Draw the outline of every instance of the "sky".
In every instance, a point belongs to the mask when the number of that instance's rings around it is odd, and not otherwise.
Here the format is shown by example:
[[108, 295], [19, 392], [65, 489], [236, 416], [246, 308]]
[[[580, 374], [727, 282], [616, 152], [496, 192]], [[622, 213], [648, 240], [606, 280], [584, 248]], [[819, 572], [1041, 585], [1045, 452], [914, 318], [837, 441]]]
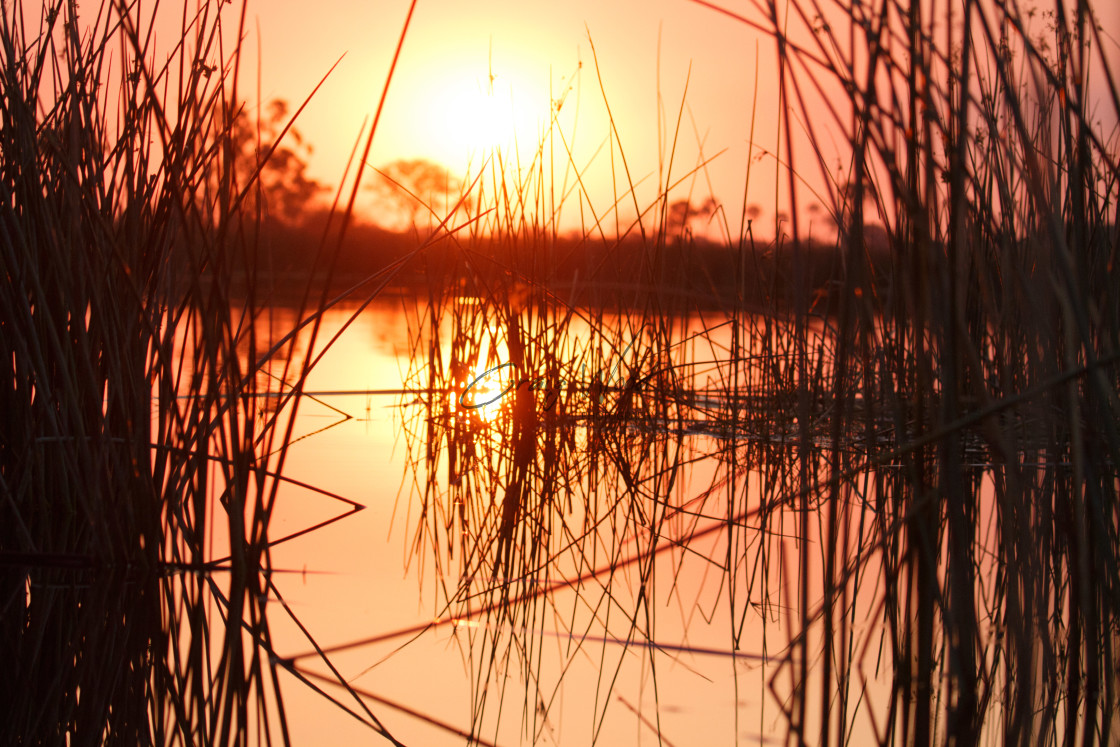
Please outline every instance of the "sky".
[[[461, 176], [496, 144], [509, 156], [515, 135], [522, 164], [530, 163], [548, 123], [553, 102], [562, 99], [560, 122], [565, 141], [554, 138], [552, 159], [564, 162], [563, 142], [570, 148], [600, 213], [614, 202], [613, 172], [620, 183], [638, 182], [642, 209], [657, 197], [657, 185], [671, 183], [697, 166], [701, 151], [708, 158], [725, 151], [672, 194], [702, 202], [712, 190], [741, 210], [757, 52], [763, 62], [755, 140], [774, 139], [774, 116], [764, 109], [774, 101], [772, 45], [755, 46], [756, 37], [746, 27], [697, 5], [679, 0], [644, 2], [541, 2], [420, 0], [412, 19], [369, 161], [378, 166], [399, 158], [432, 158]], [[375, 110], [409, 3], [274, 0], [249, 6], [261, 36], [261, 99], [303, 100], [340, 56], [345, 55], [296, 124], [315, 146], [310, 173], [336, 186], [364, 119]], [[623, 153], [601, 149], [611, 130], [604, 99], [614, 119]], [[765, 202], [774, 189], [756, 172], [750, 201]], [[675, 152], [672, 137], [680, 119]], [[623, 154], [630, 174], [619, 164]]]
[[[557, 122], [564, 139], [551, 138], [550, 163], [565, 163], [564, 146], [570, 149], [596, 215], [607, 213], [627, 183], [638, 183], [637, 200], [624, 200], [629, 216], [655, 202], [658, 194], [705, 160], [714, 159], [672, 190], [671, 199], [690, 198], [696, 205], [712, 194], [723, 204], [737, 232], [738, 217], [749, 203], [767, 219], [788, 208], [786, 175], [778, 173], [778, 86], [775, 44], [746, 25], [688, 0], [572, 0], [562, 3], [533, 0], [420, 0], [413, 15], [368, 162], [377, 167], [399, 158], [428, 158], [463, 177], [498, 145], [508, 160], [515, 150], [522, 166], [532, 163], [556, 101], [564, 101]], [[339, 58], [343, 57], [301, 117], [297, 125], [315, 147], [310, 172], [321, 180], [336, 186], [364, 120], [376, 107], [409, 5], [408, 0], [267, 0], [250, 3], [250, 50], [260, 43], [261, 97], [302, 101]], [[798, 198], [802, 207], [825, 202], [820, 192], [826, 179], [845, 180], [840, 133], [831, 141], [824, 104], [808, 92], [808, 111], [825, 136], [817, 138], [824, 164], [818, 167], [805, 147], [796, 154], [805, 192]], [[1120, 3], [1096, 2], [1104, 32], [1111, 35], [1113, 60], [1120, 59]], [[721, 5], [756, 19], [762, 16], [749, 0], [725, 0]], [[567, 223], [588, 221], [571, 197], [564, 206]], [[574, 186], [572, 170], [554, 169], [554, 187]], [[621, 148], [610, 149], [608, 106]], [[796, 135], [806, 124], [793, 122]]]
[[[548, 204], [562, 206], [561, 226], [586, 225], [597, 218], [607, 224], [616, 203], [624, 225], [670, 188], [669, 201], [688, 199], [696, 206], [712, 195], [722, 204], [736, 236], [740, 217], [750, 205], [763, 235], [775, 235], [774, 219], [788, 209], [788, 179], [774, 153], [786, 153], [779, 134], [778, 65], [773, 41], [742, 23], [691, 0], [569, 0], [559, 3], [536, 0], [418, 0], [367, 163], [377, 168], [397, 159], [429, 158], [468, 182], [497, 146], [507, 169], [528, 173], [535, 163], [549, 163]], [[409, 7], [409, 0], [248, 0], [239, 96], [251, 107], [280, 97], [296, 107], [327, 77], [295, 124], [314, 150], [309, 159], [309, 175], [337, 188], [362, 127], [377, 107]], [[805, 230], [831, 230], [823, 210], [825, 185], [846, 182], [843, 132], [833, 123], [827, 107], [844, 101], [843, 92], [805, 90], [805, 119], [789, 123], [795, 136], [794, 160]], [[1113, 62], [1120, 60], [1120, 2], [1094, 2]], [[715, 4], [761, 21], [763, 0], [720, 0]], [[177, 39], [179, 10], [164, 2], [164, 39]], [[241, 3], [222, 4], [223, 19], [233, 28]], [[815, 153], [802, 133], [810, 126], [817, 132]], [[1114, 111], [1102, 130], [1116, 138]], [[805, 40], [807, 32], [790, 31], [794, 38]]]

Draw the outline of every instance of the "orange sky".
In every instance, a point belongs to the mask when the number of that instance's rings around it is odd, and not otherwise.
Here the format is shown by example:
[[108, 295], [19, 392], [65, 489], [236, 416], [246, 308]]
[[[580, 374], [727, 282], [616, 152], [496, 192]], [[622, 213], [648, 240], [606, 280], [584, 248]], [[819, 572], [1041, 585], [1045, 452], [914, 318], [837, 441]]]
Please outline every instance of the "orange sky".
[[[687, 101], [708, 155], [728, 149], [709, 169], [715, 190], [725, 201], [741, 207], [754, 77], [755, 37], [746, 28], [701, 7], [678, 0], [646, 2], [576, 1], [563, 3], [497, 1], [466, 3], [443, 0], [422, 0], [418, 4], [370, 159], [377, 166], [395, 158], [424, 157], [440, 161], [461, 175], [470, 156], [494, 145], [480, 131], [488, 119], [504, 140], [515, 129], [523, 159], [530, 158], [549, 115], [550, 97], [558, 98], [570, 83], [575, 85], [564, 104], [566, 138], [579, 103], [579, 122], [573, 147], [581, 170], [609, 132], [589, 38], [594, 42], [607, 95], [634, 180], [646, 179], [639, 191], [643, 208], [657, 193], [659, 151], [669, 152], [673, 130], [664, 133], [665, 146], [658, 146], [658, 86], [660, 81], [664, 121], [674, 126], [691, 62]], [[311, 170], [320, 179], [336, 184], [364, 116], [374, 109], [408, 5], [407, 1], [366, 3], [349, 0], [273, 0], [249, 6], [259, 19], [262, 42], [262, 99], [280, 96], [294, 101], [307, 94], [341, 53], [347, 55], [300, 120], [299, 127], [317, 147]], [[671, 178], [687, 171], [698, 162], [697, 134], [686, 112]], [[756, 139], [773, 141], [774, 117], [764, 109], [773, 104], [774, 81], [762, 74]], [[603, 210], [613, 201], [607, 176], [611, 170], [609, 152], [603, 151], [591, 169]], [[757, 172], [751, 201], [765, 203], [772, 189]], [[771, 47], [760, 47], [765, 71], [774, 70]], [[709, 192], [702, 177], [695, 189], [700, 202]], [[490, 71], [494, 74], [493, 99], [487, 98]], [[477, 112], [491, 100], [491, 112]]]
[[[700, 139], [706, 157], [727, 149], [692, 186], [697, 204], [713, 190], [737, 225], [748, 161], [761, 150], [777, 151], [777, 77], [773, 45], [744, 25], [686, 0], [631, 1], [573, 0], [563, 3], [505, 0], [419, 0], [369, 161], [378, 166], [397, 158], [424, 157], [439, 161], [463, 175], [471, 158], [517, 134], [523, 164], [530, 161], [553, 99], [573, 84], [564, 105], [563, 131], [571, 138], [577, 102], [579, 117], [573, 149], [600, 215], [613, 202], [610, 175], [625, 183], [623, 170], [606, 149], [592, 162], [591, 157], [610, 132], [588, 35], [594, 43], [605, 89], [634, 182], [640, 180], [638, 206], [643, 209], [655, 199], [661, 185], [683, 175], [698, 162]], [[305, 96], [340, 55], [346, 55], [297, 125], [316, 147], [311, 173], [336, 185], [363, 118], [374, 110], [408, 5], [407, 0], [364, 2], [356, 0], [270, 0], [250, 4], [250, 13], [259, 23], [262, 48], [262, 99], [280, 96], [295, 101]], [[753, 165], [747, 202], [759, 205], [767, 222], [786, 200], [774, 197], [776, 163], [763, 155]], [[659, 156], [667, 158], [690, 64], [686, 110], [671, 175], [659, 174]], [[1096, 2], [1105, 33], [1120, 31], [1120, 9], [1112, 2]], [[758, 103], [753, 150], [747, 149], [758, 54]], [[834, 173], [840, 165], [836, 150], [843, 137], [837, 131], [835, 144], [818, 140]], [[803, 176], [818, 189], [822, 178], [818, 167], [804, 162]], [[720, 4], [759, 19], [749, 3], [728, 1]], [[580, 221], [575, 202], [564, 209], [569, 223]], [[672, 197], [688, 196], [688, 181]], [[816, 199], [808, 193], [800, 198], [802, 207]], [[823, 110], [817, 128], [828, 121]], [[1109, 52], [1120, 59], [1120, 46]], [[659, 110], [663, 129], [659, 143]]]
[[[604, 147], [610, 132], [599, 74], [638, 197], [620, 208], [624, 223], [653, 203], [663, 187], [688, 173], [701, 159], [724, 151], [706, 170], [673, 190], [670, 200], [688, 197], [697, 205], [712, 193], [724, 204], [735, 236], [744, 203], [759, 206], [762, 217], [755, 228], [763, 238], [774, 235], [774, 214], [786, 208], [787, 179], [771, 154], [779, 152], [777, 74], [774, 44], [747, 26], [687, 0], [576, 0], [548, 4], [535, 0], [419, 0], [369, 160], [376, 167], [398, 158], [429, 158], [461, 177], [497, 144], [511, 157], [509, 141], [516, 132], [522, 166], [531, 163], [553, 101], [566, 95], [559, 122], [599, 218], [606, 218], [617, 190], [624, 193], [628, 179], [617, 148]], [[309, 172], [321, 181], [337, 186], [364, 118], [374, 112], [408, 7], [409, 0], [249, 0], [240, 97], [252, 101], [256, 94], [258, 43], [260, 47], [260, 96], [263, 103], [277, 96], [295, 104], [307, 96], [339, 57], [344, 57], [296, 124], [315, 149]], [[803, 137], [795, 155], [797, 170], [809, 188], [820, 190], [825, 180], [822, 169], [841, 182], [843, 136], [819, 101], [808, 99], [806, 107], [824, 165], [814, 164]], [[1120, 59], [1120, 2], [1098, 0], [1094, 3], [1114, 61]], [[556, 193], [575, 184], [559, 139], [552, 138]], [[807, 189], [797, 199], [820, 233], [828, 230], [823, 212], [810, 210], [819, 199]], [[715, 3], [762, 21], [761, 0], [724, 0]], [[563, 225], [570, 227], [590, 219], [573, 197], [564, 204]], [[666, 166], [688, 77], [686, 105], [671, 169]], [[165, 7], [164, 39], [177, 37], [178, 9]], [[234, 23], [240, 4], [222, 5], [224, 18]], [[1104, 135], [1115, 138], [1115, 111], [1102, 126]], [[748, 145], [757, 86], [753, 147]], [[791, 126], [798, 135], [806, 125], [795, 121]], [[751, 181], [744, 200], [748, 163]]]

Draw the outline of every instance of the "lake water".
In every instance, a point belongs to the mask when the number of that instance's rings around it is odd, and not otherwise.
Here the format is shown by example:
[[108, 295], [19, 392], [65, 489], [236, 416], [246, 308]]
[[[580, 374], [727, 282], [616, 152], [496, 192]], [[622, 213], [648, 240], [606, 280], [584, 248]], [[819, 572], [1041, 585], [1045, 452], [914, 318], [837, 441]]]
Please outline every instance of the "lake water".
[[[341, 674], [395, 739], [410, 745], [463, 744], [473, 722], [478, 739], [499, 744], [659, 744], [746, 744], [782, 739], [799, 657], [788, 649], [801, 583], [811, 590], [822, 584], [819, 567], [803, 579], [801, 535], [806, 532], [808, 557], [821, 568], [825, 511], [803, 523], [796, 499], [779, 493], [802, 483], [790, 473], [808, 465], [787, 442], [794, 425], [770, 421], [765, 438], [772, 460], [758, 460], [760, 435], [744, 413], [739, 427], [711, 414], [727, 407], [730, 376], [760, 376], [756, 362], [736, 373], [711, 361], [729, 356], [730, 326], [720, 316], [669, 319], [665, 339], [623, 316], [525, 321], [525, 313], [474, 312], [468, 299], [432, 318], [415, 300], [388, 297], [360, 312], [338, 308], [324, 317], [323, 340], [351, 322], [307, 381], [285, 473], [324, 492], [290, 485], [282, 491], [270, 532], [273, 538], [294, 534], [351, 511], [331, 493], [366, 507], [273, 548], [274, 581], [287, 606], [273, 603], [269, 620], [276, 650], [323, 690], [361, 715], [361, 707], [336, 682]], [[378, 743], [379, 738], [354, 716], [289, 676], [283, 694], [294, 743]], [[514, 388], [489, 408], [462, 408], [463, 360], [475, 376], [516, 356], [541, 384], [517, 387], [512, 365], [500, 371]], [[890, 698], [889, 656], [857, 650], [858, 678], [837, 678]], [[836, 515], [851, 557], [872, 537], [870, 514], [853, 505]], [[875, 603], [874, 564], [863, 563], [871, 582], [849, 582], [851, 606]], [[862, 611], [843, 642], [864, 646], [881, 632]], [[687, 387], [657, 379], [656, 356], [674, 362]], [[510, 354], [508, 320], [520, 317], [521, 353]], [[295, 312], [276, 309], [275, 329], [291, 328]], [[518, 414], [524, 392], [532, 392], [532, 421]], [[649, 353], [659, 339], [685, 341], [667, 352]], [[819, 662], [809, 662], [808, 684], [817, 692]], [[870, 736], [866, 717], [848, 726], [857, 735]], [[809, 706], [806, 727], [814, 730], [816, 702]], [[548, 404], [548, 380], [563, 390]], [[629, 396], [626, 418], [611, 417]], [[337, 676], [314, 649], [325, 650]]]

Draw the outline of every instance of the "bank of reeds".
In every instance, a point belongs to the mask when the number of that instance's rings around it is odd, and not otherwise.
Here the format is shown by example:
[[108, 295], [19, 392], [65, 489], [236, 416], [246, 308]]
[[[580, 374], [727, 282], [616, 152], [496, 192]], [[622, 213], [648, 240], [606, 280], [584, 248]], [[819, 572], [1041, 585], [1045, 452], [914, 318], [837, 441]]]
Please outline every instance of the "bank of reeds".
[[[833, 201], [848, 272], [834, 306], [834, 352], [826, 386], [833, 405], [828, 478], [797, 487], [804, 516], [815, 507], [826, 513], [820, 558], [802, 578], [802, 595], [820, 580], [820, 600], [801, 599], [800, 632], [790, 641], [801, 669], [789, 716], [800, 738], [843, 743], [854, 720], [852, 668], [863, 660], [857, 628], [858, 568], [871, 561], [880, 571], [879, 608], [895, 669], [889, 708], [870, 706], [881, 738], [891, 741], [970, 743], [985, 735], [1011, 743], [1113, 741], [1120, 694], [1115, 646], [1120, 603], [1116, 582], [1119, 508], [1117, 267], [1119, 187], [1115, 47], [1102, 33], [1089, 3], [1054, 3], [1038, 16], [1014, 4], [965, 2], [823, 8], [796, 2], [781, 19], [772, 5], [785, 117], [806, 122], [811, 142], [824, 142], [825, 130], [845, 132], [851, 151], [847, 189]], [[887, 287], [870, 283], [862, 227], [873, 220], [888, 227], [891, 265]], [[815, 120], [803, 103], [816, 85], [849, 91], [845, 105]], [[885, 428], [894, 434], [887, 445], [862, 455], [845, 449], [853, 430], [877, 445]], [[878, 525], [874, 543], [851, 549], [846, 535], [869, 521]], [[862, 468], [874, 469], [873, 504], [849, 476]], [[819, 655], [819, 673], [811, 680], [806, 664]], [[803, 570], [816, 553], [802, 545]], [[879, 315], [871, 302], [876, 295], [886, 298]]]
[[[487, 703], [515, 700], [539, 736], [558, 692], [540, 677], [545, 627], [566, 631], [575, 648], [597, 645], [601, 674], [592, 735], [598, 735], [626, 649], [640, 645], [657, 685], [658, 558], [672, 554], [721, 572], [730, 651], [759, 649], [760, 672], [793, 742], [841, 744], [871, 735], [881, 743], [1115, 742], [1118, 727], [1117, 596], [1120, 329], [1116, 133], [1097, 124], [1120, 115], [1120, 97], [1102, 59], [1106, 43], [1086, 3], [1058, 4], [1037, 18], [1010, 5], [973, 2], [841, 4], [761, 3], [740, 20], [775, 37], [783, 139], [778, 148], [792, 191], [811, 164], [794, 159], [793, 122], [805, 123], [811, 145], [844, 134], [846, 183], [829, 182], [838, 236], [829, 293], [813, 293], [794, 199], [788, 237], [761, 248], [749, 229], [727, 239], [741, 292], [718, 319], [686, 297], [648, 291], [624, 300], [588, 281], [577, 304], [556, 285], [557, 251], [542, 152], [532, 168], [503, 170], [500, 158], [469, 190], [478, 222], [469, 243], [447, 235], [462, 283], [438, 286], [417, 323], [414, 387], [425, 395], [423, 417], [406, 422], [416, 473], [417, 551], [436, 555], [447, 619], [484, 618], [465, 633], [476, 666], [472, 736], [496, 727], [482, 713]], [[160, 58], [148, 19], [119, 2], [78, 18], [75, 2], [54, 2], [37, 18], [19, 3], [5, 4], [0, 29], [0, 259], [6, 282], [0, 301], [0, 553], [6, 742], [242, 742], [286, 737], [279, 668], [300, 669], [272, 655], [266, 605], [279, 594], [270, 581], [269, 529], [299, 396], [261, 398], [298, 388], [316, 359], [316, 310], [302, 310], [303, 332], [268, 329], [265, 257], [258, 256], [253, 169], [237, 163], [230, 140], [243, 16], [216, 2], [183, 16], [180, 44]], [[629, 229], [610, 237], [597, 217], [584, 237], [610, 251], [632, 233], [644, 242], [632, 272], [639, 285], [657, 290], [680, 249], [667, 230], [672, 181]], [[479, 370], [506, 363], [499, 414], [473, 410], [459, 396]], [[782, 293], [758, 270], [760, 251], [787, 253], [792, 275]], [[351, 689], [342, 705], [392, 742], [364, 699]], [[528, 686], [516, 699], [489, 684], [518, 668]], [[869, 225], [886, 227], [887, 258], [869, 256]], [[558, 590], [576, 589], [577, 610], [556, 607]], [[688, 477], [699, 462], [718, 465], [701, 485]], [[695, 550], [718, 534], [722, 556]], [[760, 617], [762, 641], [743, 633]], [[307, 292], [321, 311], [331, 297]]]
[[[749, 229], [729, 239], [744, 294], [714, 323], [709, 312], [648, 293], [644, 305], [603, 294], [587, 309], [548, 289], [552, 245], [522, 213], [548, 214], [541, 184], [495, 182], [515, 197], [487, 240], [511, 247], [498, 273], [463, 248], [463, 298], [438, 293], [415, 328], [425, 363], [415, 371], [418, 386], [437, 389], [413, 435], [421, 495], [419, 548], [440, 555], [449, 615], [486, 620], [466, 633], [477, 656], [475, 734], [482, 726], [488, 684], [513, 667], [533, 689], [515, 699], [531, 734], [540, 735], [557, 691], [538, 678], [546, 622], [599, 650], [604, 669], [595, 735], [621, 662], [607, 653], [613, 644], [656, 646], [655, 556], [666, 551], [722, 571], [731, 650], [762, 648], [762, 676], [794, 742], [829, 744], [872, 738], [881, 743], [1109, 743], [1119, 734], [1117, 553], [1120, 549], [1120, 384], [1117, 122], [1120, 104], [1103, 34], [1088, 3], [1058, 3], [1038, 14], [1009, 4], [950, 0], [931, 3], [761, 3], [737, 20], [775, 39], [782, 125], [779, 155], [792, 193], [808, 171], [820, 168], [837, 228], [835, 272], [824, 295], [796, 277], [768, 312], [740, 302], [769, 295], [756, 264], [760, 250], [788, 253], [792, 273], [808, 273], [799, 202], [793, 198], [788, 234], [761, 248]], [[669, 184], [631, 229], [645, 237], [645, 254], [633, 273], [654, 288], [665, 256]], [[448, 395], [501, 363], [500, 414], [472, 410]], [[843, 134], [846, 180], [836, 182], [821, 146]], [[723, 536], [724, 557], [696, 560], [686, 548], [715, 532]], [[691, 462], [718, 459], [716, 477], [701, 487], [687, 481]], [[575, 588], [577, 609], [557, 609], [555, 593]], [[762, 616], [762, 641], [744, 638], [745, 621]], [[885, 230], [887, 253], [873, 256], [868, 234]], [[795, 147], [794, 127], [806, 127], [810, 149]], [[692, 360], [670, 353], [688, 345]]]
[[[0, 30], [0, 263], [5, 280], [0, 298], [0, 658], [3, 744], [217, 744], [287, 741], [280, 672], [271, 647], [267, 604], [279, 595], [271, 583], [269, 523], [276, 501], [303, 381], [314, 362], [315, 343], [319, 294], [307, 289], [302, 332], [271, 327], [268, 261], [254, 240], [262, 206], [256, 178], [261, 164], [242, 160], [229, 127], [241, 102], [237, 85], [246, 10], [223, 2], [183, 3], [177, 40], [159, 38], [170, 9], [107, 1], [92, 9], [71, 1], [29, 4], [4, 2]], [[358, 715], [385, 733], [369, 709]]]

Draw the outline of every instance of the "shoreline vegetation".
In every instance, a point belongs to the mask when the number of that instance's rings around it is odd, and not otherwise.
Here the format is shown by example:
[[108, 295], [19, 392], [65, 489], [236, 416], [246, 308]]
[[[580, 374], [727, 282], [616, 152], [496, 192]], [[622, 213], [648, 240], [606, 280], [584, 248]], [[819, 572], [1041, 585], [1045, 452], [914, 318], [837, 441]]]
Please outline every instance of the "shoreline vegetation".
[[[363, 279], [400, 265], [386, 288], [425, 297], [431, 292], [459, 293], [474, 275], [482, 285], [495, 287], [512, 282], [540, 284], [571, 307], [635, 308], [658, 296], [682, 311], [748, 308], [762, 313], [789, 312], [796, 295], [808, 296], [817, 314], [839, 307], [827, 297], [844, 288], [837, 281], [844, 258], [835, 241], [812, 241], [796, 252], [787, 236], [782, 242], [745, 239], [742, 245], [731, 246], [706, 239], [680, 236], [664, 239], [661, 251], [650, 253], [648, 243], [636, 234], [618, 239], [580, 237], [576, 235], [546, 237], [552, 260], [546, 269], [531, 269], [531, 274], [513, 272], [532, 251], [520, 242], [511, 242], [505, 235], [448, 237], [428, 242], [416, 259], [405, 262], [423, 242], [415, 231], [396, 232], [366, 222], [350, 226], [330, 269], [333, 290], [340, 292]], [[308, 273], [314, 270], [314, 253], [307, 251], [321, 240], [330, 215], [312, 213], [296, 223], [275, 219], [263, 219], [253, 240], [267, 256], [267, 272], [256, 272], [261, 283], [276, 289], [278, 303], [301, 291]], [[888, 238], [881, 226], [866, 226], [866, 255], [873, 279], [887, 280]], [[883, 287], [875, 289], [875, 299], [901, 291]], [[810, 269], [798, 273], [793, 264], [795, 257]], [[799, 293], [794, 287], [795, 279], [803, 285]]]
[[[355, 224], [354, 210], [384, 94], [329, 217], [308, 217], [304, 233], [267, 218], [270, 159], [292, 163], [283, 143], [302, 107], [271, 109], [273, 127], [245, 127], [238, 78], [246, 7], [216, 0], [184, 9], [178, 45], [156, 47], [152, 20], [124, 2], [48, 2], [40, 9], [14, 0], [0, 8], [0, 570], [0, 743], [235, 744], [291, 742], [285, 695], [309, 686], [389, 745], [403, 741], [380, 717], [403, 712], [470, 744], [544, 739], [569, 660], [586, 654], [600, 665], [589, 735], [599, 740], [621, 671], [637, 656], [653, 693], [670, 673], [656, 628], [667, 586], [689, 620], [711, 609], [676, 586], [685, 562], [718, 580], [717, 617], [726, 621], [734, 698], [758, 676], [767, 717], [734, 730], [778, 728], [790, 743], [843, 744], [868, 736], [883, 744], [1106, 744], [1120, 739], [1120, 169], [1117, 156], [1120, 95], [1106, 57], [1113, 49], [1086, 2], [1047, 4], [1041, 13], [985, 2], [760, 3], [750, 18], [705, 1], [696, 4], [772, 39], [783, 190], [796, 197], [802, 169], [825, 169], [819, 144], [842, 139], [848, 151], [844, 184], [826, 178], [836, 238], [823, 244], [801, 236], [798, 201], [791, 198], [788, 242], [755, 242], [749, 227], [718, 245], [672, 231], [673, 185], [663, 184], [639, 238], [574, 240], [549, 230], [544, 171], [511, 185], [492, 161], [487, 177], [511, 201], [460, 211], [480, 181], [435, 215], [441, 226], [421, 242]], [[299, 405], [308, 375], [337, 338], [320, 333], [327, 310], [343, 307], [350, 321], [393, 283], [414, 296], [403, 438], [414, 547], [437, 576], [437, 621], [369, 639], [383, 642], [454, 624], [471, 679], [466, 724], [450, 724], [352, 685], [331, 657], [364, 641], [322, 646], [284, 599], [271, 558]], [[516, 388], [488, 420], [453, 406], [475, 370], [509, 363], [511, 378], [553, 386]], [[270, 620], [282, 615], [307, 637], [308, 655], [276, 650]], [[613, 122], [609, 142], [619, 184], [635, 195]], [[571, 644], [545, 667], [545, 629], [562, 630]], [[278, 298], [297, 309], [291, 328], [275, 328], [270, 310]], [[558, 387], [610, 369], [611, 387]], [[662, 715], [657, 709], [634, 722], [657, 739]], [[796, 163], [793, 129], [807, 137], [813, 156]], [[321, 491], [347, 518], [361, 503]], [[698, 463], [712, 481], [683, 496]], [[404, 19], [386, 91], [413, 15]], [[563, 589], [577, 591], [572, 609], [557, 607]]]
[[[305, 323], [295, 330], [272, 329], [269, 300], [257, 294], [261, 256], [245, 230], [262, 208], [261, 161], [244, 161], [239, 78], [246, 5], [211, 1], [153, 10], [132, 2], [16, 1], [0, 4], [0, 343], [0, 704], [0, 742], [7, 744], [236, 744], [290, 742], [281, 681], [293, 682], [271, 642], [269, 608], [284, 601], [273, 579], [270, 522], [287, 477], [284, 468], [301, 399], [275, 382], [304, 382], [315, 362], [292, 351], [319, 351], [319, 289], [308, 284], [295, 308]], [[157, 42], [157, 21], [178, 12], [178, 43]], [[369, 709], [359, 703], [351, 707], [371, 729], [398, 745]], [[326, 494], [346, 516], [362, 506], [339, 496]], [[281, 151], [255, 141], [264, 161]], [[329, 247], [316, 244], [321, 263], [329, 264]]]

